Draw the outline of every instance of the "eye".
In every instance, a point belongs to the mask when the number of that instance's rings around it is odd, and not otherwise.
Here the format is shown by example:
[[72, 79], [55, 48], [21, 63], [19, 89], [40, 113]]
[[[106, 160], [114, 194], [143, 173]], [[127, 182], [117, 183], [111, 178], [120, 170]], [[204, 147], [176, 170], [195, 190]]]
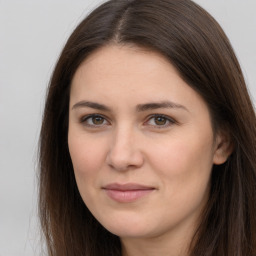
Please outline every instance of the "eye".
[[151, 126], [156, 126], [158, 128], [162, 128], [169, 127], [171, 125], [177, 123], [173, 119], [164, 115], [157, 114], [152, 116], [151, 116], [146, 123], [147, 124]]
[[92, 127], [100, 127], [106, 125], [110, 124], [109, 123], [103, 116], [99, 115], [91, 115], [83, 117], [81, 121], [84, 125]]

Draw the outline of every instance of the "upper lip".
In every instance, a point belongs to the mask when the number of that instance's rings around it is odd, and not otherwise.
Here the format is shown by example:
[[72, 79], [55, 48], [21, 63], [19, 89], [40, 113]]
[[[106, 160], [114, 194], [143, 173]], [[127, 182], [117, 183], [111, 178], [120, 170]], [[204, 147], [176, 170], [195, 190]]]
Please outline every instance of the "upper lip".
[[140, 184], [132, 183], [121, 184], [117, 183], [112, 183], [102, 187], [104, 188], [102, 189], [113, 190], [125, 191], [140, 190], [151, 190], [155, 189], [154, 187]]

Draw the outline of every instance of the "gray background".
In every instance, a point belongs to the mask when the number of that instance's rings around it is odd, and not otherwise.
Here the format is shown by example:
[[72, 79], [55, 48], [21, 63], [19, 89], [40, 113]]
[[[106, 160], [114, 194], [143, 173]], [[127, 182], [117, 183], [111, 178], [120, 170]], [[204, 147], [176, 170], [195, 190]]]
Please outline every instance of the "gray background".
[[[37, 217], [37, 186], [36, 173], [37, 145], [46, 87], [56, 60], [67, 38], [78, 23], [88, 12], [102, 1], [77, 0], [73, 1], [69, 0], [0, 0], [0, 256], [30, 256], [39, 255], [41, 245]], [[242, 67], [252, 98], [256, 97], [256, 4], [256, 0], [195, 0], [210, 12], [221, 24], [231, 41]]]

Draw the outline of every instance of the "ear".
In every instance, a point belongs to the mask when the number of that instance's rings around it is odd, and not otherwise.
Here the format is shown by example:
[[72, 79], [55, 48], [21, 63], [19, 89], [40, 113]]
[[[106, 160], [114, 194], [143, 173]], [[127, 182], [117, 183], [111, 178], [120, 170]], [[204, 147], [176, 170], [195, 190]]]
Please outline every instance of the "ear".
[[220, 165], [226, 162], [230, 155], [232, 154], [234, 147], [230, 137], [230, 135], [227, 131], [223, 131], [218, 132], [215, 139], [215, 149], [213, 159], [213, 163], [217, 165]]

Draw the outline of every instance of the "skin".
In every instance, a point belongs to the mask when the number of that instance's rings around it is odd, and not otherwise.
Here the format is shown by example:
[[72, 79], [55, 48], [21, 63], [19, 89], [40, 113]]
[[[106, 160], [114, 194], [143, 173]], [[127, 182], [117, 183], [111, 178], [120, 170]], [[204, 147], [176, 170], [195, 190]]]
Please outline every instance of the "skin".
[[[188, 254], [188, 247], [195, 230], [203, 208], [208, 198], [209, 185], [212, 165], [224, 163], [228, 156], [225, 137], [219, 133], [214, 137], [209, 111], [205, 102], [196, 92], [183, 81], [173, 66], [163, 56], [158, 53], [130, 45], [108, 45], [96, 51], [83, 62], [75, 73], [71, 86], [70, 101], [68, 143], [77, 183], [80, 193], [86, 205], [99, 222], [111, 232], [120, 237], [123, 249], [123, 255], [130, 256], [143, 255], [184, 256]], [[150, 193], [132, 202], [118, 202], [108, 196], [104, 187], [112, 182], [122, 184], [133, 183], [145, 185], [153, 189]], [[154, 109], [145, 103], [161, 103], [172, 102]], [[90, 117], [95, 114], [99, 117]], [[100, 104], [96, 105], [87, 102]]]

